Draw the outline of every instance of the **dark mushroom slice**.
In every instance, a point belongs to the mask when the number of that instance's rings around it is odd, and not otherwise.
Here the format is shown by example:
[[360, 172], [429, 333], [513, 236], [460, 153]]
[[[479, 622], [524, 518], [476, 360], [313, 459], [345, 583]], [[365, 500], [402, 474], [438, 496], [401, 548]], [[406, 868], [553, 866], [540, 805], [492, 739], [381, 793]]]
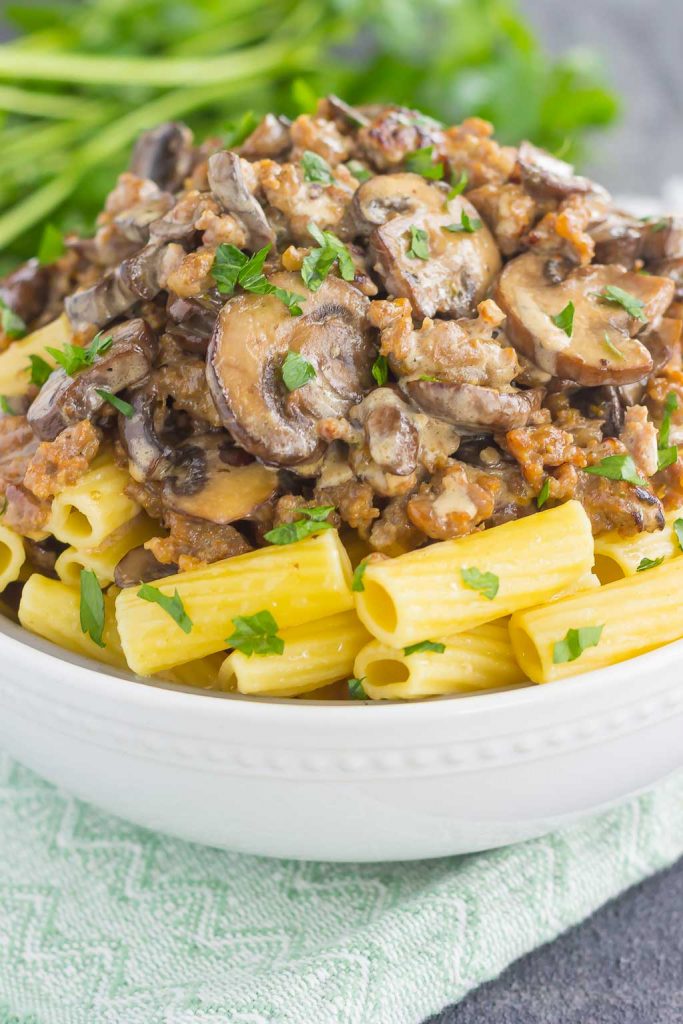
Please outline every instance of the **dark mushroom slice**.
[[683, 255], [683, 217], [677, 216], [654, 218], [641, 223], [642, 240], [640, 254], [647, 263], [671, 259], [680, 259]]
[[487, 386], [447, 382], [411, 380], [404, 383], [404, 388], [414, 404], [428, 414], [453, 424], [464, 432], [471, 433], [506, 431], [526, 426], [532, 414], [540, 408], [543, 393], [541, 389], [521, 390], [498, 390]]
[[[314, 459], [323, 449], [315, 428], [319, 418], [344, 416], [372, 385], [371, 366], [376, 354], [367, 315], [370, 301], [349, 283], [329, 276], [317, 292], [308, 293], [297, 274], [280, 273], [270, 276], [272, 285], [305, 295], [302, 316], [293, 316], [275, 295], [240, 294], [227, 302], [219, 316], [207, 357], [207, 380], [222, 422], [239, 445], [270, 466], [292, 466]], [[315, 377], [293, 392], [288, 392], [281, 378], [282, 365], [288, 352], [297, 353], [314, 367]]]
[[222, 151], [211, 156], [208, 162], [208, 177], [211, 190], [226, 211], [238, 217], [248, 233], [248, 247], [254, 251], [275, 242], [275, 233], [258, 201], [249, 190], [244, 179], [240, 163], [240, 158], [236, 153]]
[[427, 182], [421, 175], [407, 172], [374, 176], [360, 186], [354, 194], [349, 213], [350, 218], [358, 235], [368, 235], [375, 228], [400, 214], [409, 214], [424, 208], [437, 212], [442, 209], [447, 195], [446, 187]]
[[49, 294], [49, 268], [40, 265], [37, 259], [30, 259], [0, 281], [0, 300], [28, 324], [39, 316], [44, 310]]
[[[550, 283], [545, 273], [544, 259], [528, 252], [512, 260], [504, 268], [495, 286], [494, 299], [507, 315], [506, 333], [516, 348], [542, 369], [555, 376], [589, 386], [630, 384], [647, 376], [652, 370], [653, 362], [649, 350], [634, 336], [644, 329], [645, 321], [632, 316], [621, 306], [602, 297], [607, 286], [617, 287], [642, 304], [642, 314], [648, 323], [656, 323], [666, 310], [673, 295], [674, 285], [670, 279], [625, 271], [619, 266], [592, 265], [572, 271], [559, 285]], [[570, 301], [574, 307], [571, 337], [551, 319], [563, 311]]]
[[167, 305], [169, 320], [166, 331], [184, 350], [192, 354], [205, 356], [217, 317], [223, 304], [223, 299], [215, 289], [206, 295], [194, 298], [181, 298], [170, 293]]
[[119, 423], [121, 440], [129, 459], [129, 471], [133, 479], [141, 483], [153, 480], [163, 480], [173, 469], [173, 448], [162, 441], [155, 420], [159, 403], [155, 389], [149, 386], [144, 386], [133, 391], [129, 397], [133, 412], [131, 416], [120, 419]]
[[595, 244], [594, 259], [596, 263], [603, 264], [617, 263], [627, 268], [632, 268], [640, 253], [643, 225], [641, 221], [619, 210], [611, 210], [603, 220], [589, 230]]
[[44, 440], [53, 440], [65, 427], [85, 419], [91, 419], [106, 403], [97, 390], [102, 389], [113, 394], [141, 382], [149, 372], [157, 353], [157, 338], [144, 320], [137, 318], [120, 325], [111, 331], [112, 343], [109, 349], [95, 360], [94, 364], [71, 377], [60, 367], [52, 373], [28, 410], [27, 418], [36, 436]]
[[140, 246], [145, 245], [149, 239], [151, 225], [166, 215], [173, 206], [173, 196], [169, 193], [158, 193], [160, 194], [136, 205], [116, 216], [114, 223], [124, 237], [130, 241]]
[[683, 258], [676, 258], [650, 263], [649, 268], [650, 272], [657, 275], [669, 277], [674, 283], [675, 293], [675, 299], [679, 301], [683, 301]]
[[135, 145], [129, 169], [139, 177], [154, 181], [162, 189], [176, 192], [191, 169], [193, 156], [193, 134], [187, 126], [178, 122], [167, 122], [143, 133], [138, 139]]
[[371, 123], [371, 119], [360, 109], [352, 106], [347, 103], [334, 94], [329, 94], [325, 101], [327, 109], [333, 118], [344, 126], [357, 127], [368, 127]]
[[656, 372], [668, 363], [680, 343], [683, 321], [670, 317], [662, 317], [657, 323], [647, 329], [640, 335], [640, 339], [652, 356], [653, 362], [653, 372]]
[[576, 175], [571, 165], [526, 141], [520, 145], [517, 155], [517, 166], [522, 183], [529, 194], [537, 198], [546, 199], [562, 199], [574, 193], [600, 192], [607, 196], [603, 189], [585, 177]]
[[117, 564], [114, 571], [114, 583], [121, 589], [153, 581], [176, 574], [178, 570], [178, 565], [170, 563], [160, 563], [153, 554], [141, 545], [131, 550], [124, 555]]
[[102, 327], [124, 313], [141, 299], [153, 299], [160, 290], [160, 277], [166, 246], [159, 243], [151, 243], [138, 253], [122, 262], [116, 270], [106, 275], [93, 286], [65, 298], [65, 309], [74, 331], [82, 331], [91, 326]]
[[291, 148], [290, 121], [285, 117], [267, 113], [253, 131], [242, 143], [238, 149], [240, 155], [251, 161], [267, 158], [275, 159], [280, 158]]

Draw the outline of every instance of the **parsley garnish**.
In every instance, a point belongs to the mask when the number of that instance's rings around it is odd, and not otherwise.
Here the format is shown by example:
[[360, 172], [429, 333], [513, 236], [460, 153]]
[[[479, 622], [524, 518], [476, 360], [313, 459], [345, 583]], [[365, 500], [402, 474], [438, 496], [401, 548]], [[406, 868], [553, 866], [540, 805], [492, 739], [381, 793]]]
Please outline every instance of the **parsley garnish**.
[[678, 450], [677, 445], [669, 445], [672, 414], [678, 409], [678, 401], [675, 392], [669, 392], [665, 400], [663, 417], [661, 423], [658, 436], [658, 472], [675, 463], [678, 458]]
[[352, 678], [348, 679], [349, 698], [355, 700], [364, 700], [368, 699], [367, 695], [362, 684], [363, 684], [365, 677], [359, 678]]
[[367, 566], [366, 562], [362, 560], [355, 569], [352, 577], [351, 590], [355, 592], [363, 592], [365, 589], [363, 579]]
[[596, 475], [605, 477], [612, 480], [622, 480], [640, 486], [647, 487], [647, 482], [638, 475], [633, 458], [627, 454], [608, 456], [602, 459], [598, 464], [585, 468], [585, 472]]
[[282, 654], [284, 650], [284, 640], [277, 633], [279, 626], [269, 610], [263, 610], [251, 616], [237, 616], [232, 619], [235, 629], [232, 635], [226, 639], [226, 644], [230, 647], [240, 651], [248, 657], [255, 654], [259, 656], [278, 655]]
[[37, 355], [30, 355], [27, 370], [30, 374], [30, 383], [38, 387], [42, 387], [52, 373], [53, 369], [43, 358]]
[[291, 544], [333, 528], [333, 524], [327, 521], [329, 515], [334, 510], [334, 506], [321, 506], [310, 508], [302, 508], [298, 510], [304, 518], [291, 523], [284, 523], [267, 532], [264, 536], [267, 541], [275, 545], [284, 545]]
[[97, 394], [106, 402], [111, 405], [127, 419], [131, 419], [134, 414], [134, 409], [132, 405], [105, 389], [95, 389]]
[[454, 233], [456, 232], [473, 233], [482, 227], [482, 221], [478, 219], [471, 219], [463, 208], [461, 214], [460, 223], [443, 226], [443, 230]]
[[99, 332], [86, 348], [66, 343], [62, 350], [46, 346], [46, 350], [65, 371], [67, 375], [72, 376], [86, 367], [93, 365], [96, 358], [107, 351], [111, 347], [113, 340], [112, 336], [104, 337]]
[[673, 526], [673, 530], [679, 545], [679, 547], [683, 552], [683, 518], [679, 518], [674, 521]]
[[413, 258], [418, 258], [425, 261], [429, 259], [429, 237], [426, 231], [411, 224], [410, 229], [411, 240], [407, 255]]
[[553, 644], [553, 663], [559, 664], [576, 660], [587, 649], [598, 645], [605, 625], [591, 627], [582, 627], [578, 629], [569, 629], [564, 639]]
[[426, 374], [423, 374], [419, 376], [418, 380], [425, 382], [439, 382], [438, 376]]
[[536, 499], [537, 508], [540, 510], [549, 498], [550, 494], [550, 481], [547, 476]]
[[443, 653], [445, 650], [445, 644], [428, 640], [404, 647], [403, 652], [405, 656], [408, 656], [415, 653], [431, 652], [438, 653]]
[[405, 163], [407, 170], [432, 180], [441, 180], [444, 175], [444, 166], [442, 162], [434, 162], [434, 146], [430, 145], [413, 151], [406, 156]]
[[478, 591], [489, 600], [493, 600], [498, 593], [500, 580], [498, 576], [490, 572], [481, 572], [477, 567], [471, 567], [467, 568], [461, 568], [460, 573], [464, 585], [470, 589]]
[[355, 266], [347, 246], [332, 232], [320, 230], [314, 223], [309, 223], [307, 227], [309, 232], [318, 243], [319, 248], [313, 248], [304, 259], [301, 270], [301, 275], [304, 282], [310, 291], [317, 291], [320, 287], [336, 261], [340, 275], [345, 281], [353, 281], [355, 276]]
[[6, 337], [12, 340], [16, 340], [21, 338], [26, 334], [27, 326], [23, 319], [17, 314], [0, 298], [0, 326]]
[[376, 358], [372, 366], [371, 372], [374, 379], [379, 387], [383, 386], [387, 383], [388, 377], [388, 367], [387, 358], [380, 354]]
[[610, 340], [609, 335], [605, 332], [603, 340], [604, 344], [613, 355], [622, 360], [625, 358], [624, 354], [620, 351], [618, 347]]
[[281, 369], [281, 373], [284, 384], [289, 392], [297, 390], [316, 377], [316, 372], [315, 367], [298, 353], [290, 350], [284, 360]]
[[628, 292], [614, 285], [607, 285], [599, 292], [592, 293], [604, 301], [621, 306], [629, 315], [643, 322], [647, 323], [647, 318], [644, 314], [644, 302], [632, 295]]
[[458, 179], [452, 181], [452, 186], [447, 195], [447, 202], [449, 202], [463, 192], [466, 188], [469, 181], [469, 176], [467, 171], [463, 169], [460, 173]]
[[187, 614], [177, 589], [172, 597], [166, 596], [158, 589], [148, 584], [143, 584], [137, 594], [139, 598], [148, 602], [158, 604], [174, 621], [184, 633], [189, 634], [194, 624]]
[[106, 646], [102, 639], [105, 620], [104, 598], [98, 581], [94, 571], [82, 569], [80, 573], [80, 624], [82, 632], [89, 635], [95, 644], [102, 648]]
[[368, 180], [372, 177], [372, 173], [362, 164], [359, 161], [353, 160], [344, 165], [348, 170], [358, 181], [362, 183]]
[[37, 256], [38, 260], [41, 265], [50, 265], [56, 262], [65, 252], [64, 238], [62, 232], [54, 225], [49, 223], [45, 225], [39, 245]]
[[11, 411], [7, 397], [4, 395], [0, 395], [0, 410], [5, 414], [11, 414]]
[[302, 155], [301, 163], [304, 173], [304, 181], [311, 183], [318, 183], [328, 185], [333, 182], [333, 175], [329, 164], [319, 155], [312, 151], [308, 150]]
[[568, 337], [572, 336], [575, 308], [573, 302], [569, 301], [565, 307], [556, 315], [551, 317], [552, 322], [565, 333]]
[[238, 283], [245, 291], [257, 294], [273, 294], [286, 305], [291, 315], [302, 315], [302, 309], [299, 303], [304, 301], [304, 297], [272, 285], [263, 274], [263, 266], [271, 247], [267, 245], [250, 257], [232, 244], [224, 243], [217, 247], [211, 272], [220, 294], [232, 295]]
[[659, 558], [653, 559], [647, 557], [643, 557], [636, 568], [636, 572], [641, 572], [661, 565], [664, 560], [664, 556], [660, 556]]

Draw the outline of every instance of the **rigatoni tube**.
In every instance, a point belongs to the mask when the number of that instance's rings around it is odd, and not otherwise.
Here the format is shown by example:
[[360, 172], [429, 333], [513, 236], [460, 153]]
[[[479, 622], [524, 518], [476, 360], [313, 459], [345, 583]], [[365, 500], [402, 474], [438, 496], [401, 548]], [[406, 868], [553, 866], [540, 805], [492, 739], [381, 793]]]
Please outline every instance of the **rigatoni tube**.
[[[544, 606], [517, 612], [510, 620], [510, 634], [514, 653], [523, 670], [534, 682], [543, 683], [621, 662], [683, 637], [683, 617], [680, 612], [680, 595], [683, 588], [683, 559], [676, 558], [657, 567], [608, 584], [600, 588], [571, 596]], [[556, 660], [565, 655], [554, 646], [565, 641], [570, 630], [590, 630], [592, 646], [588, 646], [572, 660]], [[595, 644], [595, 631], [602, 630]]]
[[73, 485], [67, 487], [58, 493], [53, 502], [48, 528], [58, 540], [78, 548], [96, 547], [115, 531], [138, 515], [141, 508], [123, 492], [130, 479], [128, 472], [114, 464], [112, 453], [106, 452], [96, 458], [89, 470]]
[[26, 558], [24, 545], [21, 537], [5, 526], [0, 526], [0, 594], [12, 582], [18, 579]]
[[266, 609], [273, 615], [280, 630], [352, 609], [353, 597], [350, 589], [351, 565], [336, 530], [329, 530], [319, 535], [294, 544], [267, 547], [212, 564], [204, 568], [168, 577], [154, 584], [165, 596], [172, 597], [176, 590], [193, 625], [189, 633], [184, 633], [158, 604], [140, 600], [135, 586], [122, 591], [116, 601], [118, 626], [127, 660], [134, 671], [144, 675], [159, 672], [185, 662], [225, 649], [226, 639], [235, 631], [231, 620], [237, 616], [250, 616]]
[[235, 650], [224, 662], [219, 677], [223, 689], [236, 688], [242, 694], [278, 696], [294, 696], [315, 690], [325, 685], [352, 676], [355, 657], [369, 639], [369, 635], [353, 610], [282, 631], [280, 635], [284, 642], [283, 654], [264, 657], [249, 656]]
[[[435, 639], [466, 630], [509, 614], [519, 609], [544, 602], [573, 586], [580, 578], [590, 572], [593, 562], [593, 543], [588, 516], [576, 500], [558, 507], [462, 538], [438, 543], [393, 559], [368, 564], [363, 579], [364, 591], [356, 595], [358, 614], [371, 633], [389, 647], [402, 647], [428, 638]], [[499, 586], [491, 600], [479, 589], [465, 583], [465, 576], [472, 581], [473, 571], [495, 577]]]
[[683, 508], [678, 508], [666, 514], [664, 529], [651, 532], [641, 532], [629, 537], [624, 537], [615, 532], [604, 533], [595, 538], [596, 571], [602, 583], [608, 583], [636, 573], [644, 560], [653, 561], [675, 557], [681, 554], [681, 546], [674, 529], [674, 523], [679, 519], [683, 519]]
[[52, 368], [55, 364], [55, 360], [46, 350], [47, 346], [61, 350], [66, 343], [72, 342], [73, 337], [67, 316], [64, 314], [55, 320], [33, 332], [24, 338], [13, 342], [0, 356], [0, 394], [10, 397], [25, 394], [28, 389], [30, 381], [30, 356], [35, 355], [45, 360]]
[[113, 581], [116, 565], [127, 552], [162, 532], [161, 527], [142, 512], [118, 529], [97, 547], [87, 548], [68, 547], [58, 557], [55, 564], [55, 569], [61, 580], [69, 585], [79, 586], [81, 568], [94, 571], [101, 586], [106, 586]]

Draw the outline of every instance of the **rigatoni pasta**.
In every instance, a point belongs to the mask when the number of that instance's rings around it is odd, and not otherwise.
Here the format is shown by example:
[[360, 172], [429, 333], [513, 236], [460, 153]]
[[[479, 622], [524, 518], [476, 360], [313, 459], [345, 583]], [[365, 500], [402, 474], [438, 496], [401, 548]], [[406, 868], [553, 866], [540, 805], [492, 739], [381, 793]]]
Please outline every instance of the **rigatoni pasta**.
[[78, 586], [82, 569], [94, 571], [101, 586], [105, 587], [113, 581], [115, 568], [123, 556], [133, 549], [160, 533], [160, 527], [144, 513], [140, 513], [125, 523], [104, 540], [98, 547], [68, 547], [58, 557], [55, 564], [55, 570], [62, 581], [72, 586]]
[[0, 526], [0, 593], [2, 593], [10, 583], [15, 581], [19, 578], [26, 559], [25, 548], [21, 537], [5, 526]]
[[47, 351], [48, 346], [59, 349], [72, 340], [72, 331], [66, 314], [61, 316], [23, 338], [16, 341], [0, 354], [0, 394], [9, 397], [23, 395], [27, 390], [29, 381], [30, 356], [38, 356], [51, 366], [55, 365], [54, 359]]
[[118, 529], [135, 518], [140, 512], [140, 506], [125, 494], [124, 489], [131, 478], [125, 470], [116, 465], [110, 452], [106, 451], [95, 460], [90, 468], [76, 483], [61, 490], [53, 500], [49, 530], [57, 539], [78, 549], [98, 547]]
[[681, 543], [676, 533], [674, 525], [679, 519], [683, 528], [683, 508], [677, 508], [666, 513], [664, 529], [650, 532], [641, 532], [628, 537], [621, 536], [618, 532], [612, 531], [602, 534], [595, 539], [595, 570], [602, 583], [608, 583], [643, 570], [654, 562], [671, 558], [681, 554]]

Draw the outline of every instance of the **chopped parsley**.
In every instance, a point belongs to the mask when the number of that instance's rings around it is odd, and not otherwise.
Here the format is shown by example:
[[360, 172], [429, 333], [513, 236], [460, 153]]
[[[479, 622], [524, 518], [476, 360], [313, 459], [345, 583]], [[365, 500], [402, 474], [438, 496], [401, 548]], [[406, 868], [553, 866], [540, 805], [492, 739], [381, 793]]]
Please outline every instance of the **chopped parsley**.
[[428, 640], [404, 647], [403, 652], [405, 656], [417, 653], [429, 652], [440, 653], [444, 653], [445, 649], [445, 644]]
[[451, 187], [447, 195], [447, 202], [449, 202], [465, 191], [469, 181], [469, 176], [467, 171], [463, 169], [456, 180], [452, 180]]
[[449, 225], [444, 226], [443, 230], [453, 233], [473, 233], [480, 229], [482, 225], [481, 219], [471, 219], [468, 215], [464, 208], [461, 212], [460, 223], [458, 224], [454, 223]]
[[307, 227], [309, 232], [318, 243], [318, 248], [312, 248], [304, 259], [301, 270], [302, 279], [310, 291], [318, 291], [336, 261], [338, 265], [340, 276], [347, 281], [353, 281], [355, 276], [355, 266], [347, 246], [332, 232], [320, 230], [314, 223], [309, 223]]
[[48, 362], [38, 355], [30, 355], [27, 370], [30, 374], [30, 383], [38, 387], [42, 387], [52, 373], [52, 368]]
[[615, 356], [621, 360], [623, 360], [625, 357], [619, 348], [611, 341], [607, 332], [605, 332], [603, 342], [606, 348]]
[[365, 561], [361, 561], [355, 569], [352, 577], [351, 590], [355, 592], [362, 592], [365, 590], [363, 578], [367, 568], [367, 564]]
[[131, 404], [115, 395], [106, 389], [95, 389], [97, 394], [106, 402], [111, 405], [127, 419], [131, 419], [134, 414], [134, 409]]
[[388, 377], [388, 365], [387, 358], [380, 354], [376, 358], [372, 366], [371, 372], [374, 379], [379, 387], [383, 386], [387, 383]]
[[373, 175], [363, 164], [356, 160], [352, 160], [345, 165], [348, 170], [358, 181], [362, 183], [370, 179]]
[[418, 379], [419, 381], [428, 382], [439, 382], [438, 376], [426, 374], [421, 374]]
[[443, 162], [434, 162], [434, 146], [431, 145], [417, 149], [408, 154], [405, 159], [405, 165], [407, 170], [432, 180], [441, 180], [444, 176], [444, 167]]
[[673, 392], [669, 392], [666, 397], [664, 404], [664, 410], [658, 437], [658, 447], [663, 448], [669, 447], [669, 443], [672, 415], [678, 408], [677, 395]]
[[360, 678], [353, 677], [347, 680], [349, 696], [350, 699], [355, 700], [364, 700], [368, 699], [367, 695], [363, 687], [364, 677]]
[[263, 656], [283, 654], [284, 648], [284, 641], [278, 634], [278, 624], [269, 610], [263, 610], [251, 616], [237, 616], [232, 619], [235, 629], [232, 635], [226, 639], [226, 644], [230, 647], [240, 651], [248, 657], [254, 655]]
[[0, 395], [0, 410], [5, 414], [11, 414], [11, 409], [7, 397], [4, 395]]
[[658, 566], [662, 564], [664, 560], [664, 556], [661, 556], [655, 559], [651, 559], [647, 557], [643, 557], [636, 568], [636, 572], [642, 572]]
[[38, 249], [37, 256], [38, 260], [41, 265], [50, 265], [54, 263], [64, 254], [65, 250], [64, 238], [62, 233], [55, 225], [48, 223], [44, 228]]
[[22, 338], [27, 333], [27, 326], [23, 319], [17, 314], [0, 298], [0, 327], [7, 338], [14, 340]]
[[490, 572], [481, 572], [477, 567], [471, 567], [467, 568], [463, 567], [460, 571], [461, 578], [465, 586], [471, 589], [479, 592], [489, 600], [493, 600], [498, 593], [500, 580], [498, 576]]
[[281, 369], [281, 373], [282, 379], [288, 391], [292, 392], [302, 387], [308, 382], [317, 376], [315, 367], [298, 353], [290, 350], [284, 360]]
[[95, 571], [82, 569], [80, 573], [80, 624], [82, 632], [89, 635], [93, 642], [101, 648], [106, 646], [102, 639], [105, 621], [104, 598]]
[[148, 602], [158, 604], [162, 610], [168, 614], [184, 633], [189, 634], [193, 626], [193, 622], [187, 614], [177, 589], [171, 597], [165, 595], [157, 588], [145, 583], [137, 593], [138, 597]]
[[588, 648], [597, 646], [600, 640], [605, 625], [583, 627], [576, 629], [569, 629], [564, 639], [553, 644], [553, 663], [558, 664], [575, 661]]
[[607, 285], [599, 292], [592, 293], [604, 301], [621, 306], [630, 316], [643, 322], [647, 323], [647, 318], [644, 313], [644, 302], [623, 289], [613, 285]]
[[673, 526], [673, 531], [678, 543], [680, 549], [683, 551], [683, 518], [679, 518], [674, 521]]
[[329, 164], [318, 154], [307, 149], [302, 156], [301, 163], [304, 173], [304, 180], [309, 183], [318, 183], [326, 185], [332, 184], [334, 179], [332, 171]]
[[547, 501], [550, 495], [550, 481], [547, 476], [536, 499], [537, 508], [540, 510]]
[[61, 350], [46, 345], [46, 350], [54, 359], [56, 363], [62, 367], [67, 375], [73, 376], [81, 370], [94, 364], [95, 359], [107, 351], [111, 346], [114, 339], [110, 336], [104, 337], [100, 331], [86, 348], [66, 343]]
[[238, 284], [246, 291], [257, 294], [272, 294], [285, 304], [291, 315], [302, 315], [302, 310], [300, 303], [304, 301], [304, 297], [271, 284], [263, 274], [263, 266], [271, 247], [270, 243], [250, 257], [231, 243], [222, 243], [216, 250], [211, 272], [220, 294], [232, 295]]
[[572, 337], [575, 308], [573, 302], [569, 301], [567, 304], [558, 314], [551, 317], [552, 322], [569, 337]]
[[330, 513], [334, 510], [334, 506], [320, 506], [309, 508], [302, 508], [298, 510], [303, 518], [291, 523], [284, 523], [265, 533], [264, 537], [270, 543], [276, 545], [284, 545], [291, 544], [333, 528], [333, 524], [327, 521]]
[[410, 225], [410, 232], [411, 240], [407, 255], [413, 258], [418, 258], [425, 261], [429, 259], [429, 237], [427, 231], [414, 225]]
[[647, 486], [647, 481], [638, 475], [632, 456], [628, 454], [606, 456], [598, 464], [584, 468], [586, 473], [602, 476], [615, 481], [622, 480], [643, 487]]

